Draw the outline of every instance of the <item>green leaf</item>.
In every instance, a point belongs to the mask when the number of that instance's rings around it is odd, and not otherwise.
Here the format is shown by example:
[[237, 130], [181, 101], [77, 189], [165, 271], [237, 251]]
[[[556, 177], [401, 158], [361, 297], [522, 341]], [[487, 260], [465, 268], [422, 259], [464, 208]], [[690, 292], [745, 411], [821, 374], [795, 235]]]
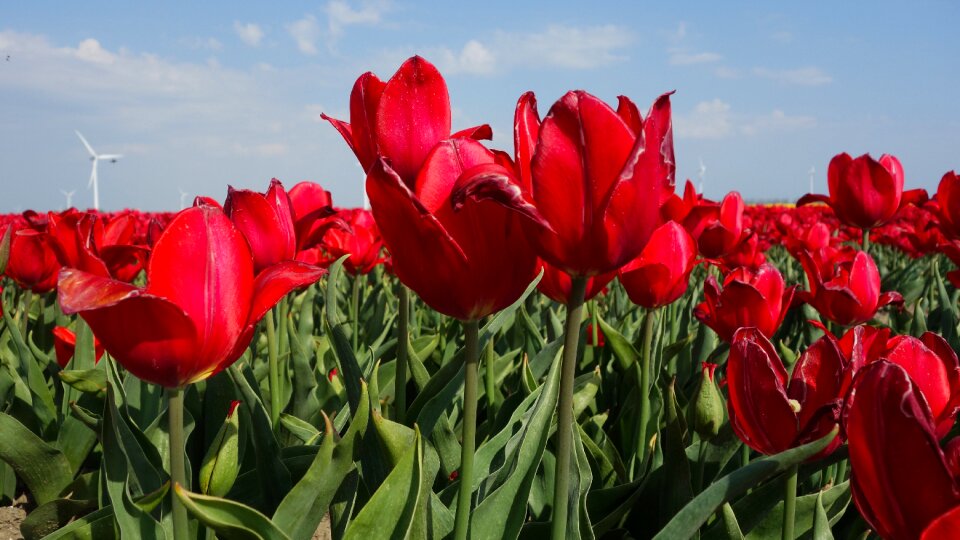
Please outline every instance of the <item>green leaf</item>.
[[606, 343], [608, 343], [613, 351], [614, 357], [618, 360], [621, 370], [625, 371], [640, 360], [640, 354], [628, 339], [598, 316], [598, 321], [606, 339]]
[[199, 474], [200, 493], [220, 497], [224, 497], [230, 490], [237, 477], [239, 470], [239, 448], [240, 416], [235, 410], [231, 409], [203, 459]]
[[830, 434], [818, 440], [773, 456], [765, 457], [754, 461], [715, 482], [702, 492], [688, 504], [655, 536], [655, 540], [664, 540], [678, 538], [688, 538], [696, 534], [700, 528], [720, 506], [766, 479], [808, 459], [826, 448], [836, 436], [836, 427]]
[[38, 539], [52, 533], [77, 517], [97, 509], [97, 501], [85, 500], [57, 499], [39, 506], [30, 512], [21, 524], [20, 530], [26, 540]]
[[291, 434], [304, 443], [308, 444], [312, 444], [320, 438], [321, 433], [318, 429], [308, 422], [297, 417], [286, 413], [281, 413], [279, 420], [281, 425]]
[[206, 526], [214, 530], [222, 540], [289, 540], [289, 537], [261, 513], [254, 509], [236, 502], [226, 499], [198, 494], [189, 492], [179, 485], [175, 483], [174, 492], [190, 514]]
[[0, 458], [10, 465], [27, 486], [37, 504], [43, 504], [56, 499], [65, 487], [69, 485], [73, 478], [73, 471], [67, 459], [62, 452], [42, 440], [10, 415], [0, 412]]
[[325, 309], [326, 316], [335, 355], [346, 389], [351, 412], [355, 414], [359, 406], [361, 390], [360, 385], [361, 379], [367, 380], [367, 376], [361, 368], [354, 353], [351, 341], [348, 337], [337, 306], [337, 285], [343, 270], [343, 263], [350, 255], [344, 255], [329, 267], [327, 282]]
[[[851, 501], [850, 487], [849, 482], [843, 482], [825, 491], [797, 497], [795, 512], [795, 534], [799, 537], [812, 531], [819, 499], [827, 517], [827, 528], [838, 521]], [[746, 536], [748, 540], [761, 540], [778, 538], [781, 532], [784, 501], [780, 500], [774, 508], [765, 514], [759, 524], [749, 529]]]
[[106, 391], [107, 383], [107, 377], [106, 372], [102, 369], [95, 368], [87, 370], [63, 370], [57, 373], [64, 383], [79, 391], [96, 395], [101, 395]]
[[423, 445], [418, 429], [415, 434], [415, 440], [401, 460], [347, 528], [344, 540], [373, 540], [406, 538], [410, 532], [419, 509], [429, 502], [422, 497], [421, 485], [424, 481], [423, 474]]
[[831, 529], [831, 525], [823, 505], [824, 492], [817, 492], [812, 528], [813, 530], [813, 540], [833, 540], [834, 538]]
[[729, 503], [724, 503], [722, 507], [722, 521], [727, 540], [743, 540], [744, 537], [733, 509]]
[[44, 540], [110, 540], [119, 537], [115, 526], [112, 506], [107, 506], [86, 515], [74, 521], [44, 537]]

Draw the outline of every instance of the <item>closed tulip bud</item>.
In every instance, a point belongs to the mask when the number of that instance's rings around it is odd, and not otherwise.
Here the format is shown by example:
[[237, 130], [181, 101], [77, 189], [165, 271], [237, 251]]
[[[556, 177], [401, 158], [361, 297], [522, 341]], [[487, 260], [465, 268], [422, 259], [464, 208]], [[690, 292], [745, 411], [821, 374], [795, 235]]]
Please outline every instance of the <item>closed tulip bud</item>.
[[691, 402], [688, 422], [704, 442], [711, 440], [719, 433], [725, 417], [725, 403], [714, 378], [714, 373], [718, 364], [703, 362], [699, 384]]
[[239, 415], [235, 412], [240, 401], [232, 401], [226, 418], [203, 459], [199, 474], [201, 493], [218, 497], [224, 497], [233, 486], [239, 471]]
[[297, 240], [295, 231], [292, 204], [281, 182], [277, 179], [273, 179], [267, 192], [263, 194], [248, 190], [239, 190], [229, 187], [224, 211], [234, 224], [246, 238], [253, 254], [255, 272], [284, 261], [293, 260], [296, 254]]

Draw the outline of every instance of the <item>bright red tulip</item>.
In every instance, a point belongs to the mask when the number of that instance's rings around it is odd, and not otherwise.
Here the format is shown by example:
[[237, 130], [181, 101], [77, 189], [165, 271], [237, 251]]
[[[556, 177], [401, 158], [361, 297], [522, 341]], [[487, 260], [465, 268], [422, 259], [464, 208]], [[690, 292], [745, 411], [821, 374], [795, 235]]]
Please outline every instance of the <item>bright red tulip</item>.
[[759, 235], [752, 231], [745, 231], [745, 236], [743, 236], [738, 244], [729, 252], [722, 256], [720, 263], [721, 268], [728, 272], [741, 267], [745, 267], [755, 271], [766, 262], [766, 256], [762, 248]]
[[351, 275], [367, 274], [384, 260], [382, 255], [383, 241], [371, 212], [364, 209], [355, 209], [341, 212], [344, 217], [349, 229], [337, 228], [330, 229], [323, 238], [323, 246], [334, 260], [338, 259], [344, 255], [351, 255], [344, 263], [344, 267]]
[[880, 225], [891, 219], [900, 207], [902, 202], [914, 202], [926, 196], [919, 190], [909, 191], [904, 199], [904, 174], [902, 166], [896, 157], [885, 154], [875, 161], [868, 153], [854, 158], [844, 152], [831, 159], [828, 170], [828, 180], [829, 196], [818, 194], [806, 194], [796, 203], [800, 206], [815, 202], [823, 202], [832, 208], [841, 222], [847, 225], [864, 229], [869, 229]]
[[768, 264], [763, 264], [755, 273], [746, 268], [740, 268], [728, 274], [721, 291], [714, 276], [709, 276], [705, 282], [704, 295], [705, 300], [694, 309], [695, 317], [715, 331], [722, 340], [729, 342], [738, 329], [744, 327], [755, 327], [767, 337], [772, 337], [781, 324], [792, 302], [795, 287], [786, 287], [782, 276], [776, 268]]
[[336, 228], [349, 229], [333, 207], [331, 194], [317, 183], [304, 181], [297, 184], [288, 193], [292, 206], [297, 242], [297, 250], [301, 252], [316, 247], [322, 240], [327, 231]]
[[400, 280], [418, 294], [425, 303], [441, 313], [463, 320], [474, 320], [503, 309], [518, 298], [536, 274], [537, 259], [521, 229], [520, 216], [492, 202], [468, 200], [455, 211], [450, 197], [455, 182], [465, 169], [494, 161], [494, 155], [479, 143], [468, 138], [450, 138], [438, 144], [428, 156], [415, 182], [415, 189], [411, 189], [383, 158], [368, 173], [366, 186], [373, 213], [391, 257], [393, 270]]
[[953, 170], [945, 174], [941, 179], [937, 190], [936, 199], [938, 205], [941, 229], [944, 234], [953, 239], [960, 239], [960, 178]]
[[638, 255], [659, 223], [661, 206], [673, 194], [674, 168], [669, 93], [656, 100], [646, 118], [642, 120], [633, 103], [622, 97], [618, 112], [585, 91], [570, 91], [556, 102], [541, 124], [532, 92], [520, 97], [515, 116], [515, 168], [492, 162], [476, 168], [465, 174], [454, 200], [459, 201], [469, 197], [495, 200], [529, 218], [525, 222], [540, 255], [545, 261], [574, 276], [592, 276], [617, 269]]
[[[915, 540], [938, 518], [960, 506], [960, 470], [957, 466], [958, 438], [947, 445], [949, 454], [945, 456], [930, 410], [917, 385], [903, 368], [882, 359], [861, 370], [847, 399], [843, 415], [848, 442], [851, 467], [851, 488], [854, 501], [862, 516], [881, 537], [893, 540]], [[936, 536], [941, 527], [956, 523], [956, 515], [945, 518], [945, 523], [940, 523], [924, 538], [955, 538], [957, 530], [952, 530], [948, 536]]]
[[66, 314], [79, 313], [115, 359], [133, 374], [147, 381], [169, 387], [177, 387], [208, 378], [233, 363], [249, 345], [255, 326], [268, 309], [293, 289], [315, 282], [324, 273], [321, 269], [291, 261], [280, 263], [254, 275], [252, 252], [243, 236], [220, 209], [209, 206], [198, 206], [180, 212], [164, 231], [155, 246], [147, 268], [147, 286], [141, 289], [122, 282], [72, 269], [62, 270], [59, 282], [61, 307]]
[[671, 221], [662, 225], [653, 232], [649, 242], [638, 257], [620, 269], [619, 278], [632, 302], [646, 308], [655, 308], [667, 305], [675, 301], [686, 291], [690, 273], [695, 265], [696, 255], [696, 245], [692, 237], [677, 223]]
[[272, 178], [268, 191], [264, 194], [248, 190], [235, 190], [232, 186], [228, 187], [228, 194], [224, 207], [224, 211], [238, 229], [246, 238], [253, 254], [255, 273], [286, 260], [293, 260], [297, 251], [297, 239], [294, 225], [292, 204], [281, 182]]
[[[54, 347], [57, 362], [60, 367], [65, 369], [70, 361], [74, 356], [76, 344], [76, 336], [74, 332], [63, 326], [56, 326], [53, 330]], [[98, 339], [94, 336], [95, 362], [99, 362], [104, 353], [104, 348]]]
[[[728, 412], [733, 430], [743, 442], [755, 450], [767, 455], [776, 454], [826, 436], [838, 423], [843, 401], [841, 390], [842, 376], [846, 368], [845, 361], [833, 340], [821, 339], [812, 344], [800, 357], [790, 377], [770, 341], [756, 327], [740, 328], [733, 337], [726, 369], [728, 396]], [[841, 444], [839, 436], [819, 456], [828, 455]]]
[[[541, 261], [540, 263], [544, 273], [542, 278], [538, 285], [539, 291], [556, 302], [563, 304], [569, 303], [572, 286], [572, 279], [570, 275], [545, 262]], [[585, 292], [585, 301], [592, 299], [605, 290], [610, 282], [616, 277], [616, 271], [588, 277]]]
[[[879, 308], [892, 303], [902, 303], [902, 296], [896, 292], [880, 293], [880, 275], [872, 257], [866, 252], [858, 251], [852, 260], [842, 260], [824, 268], [822, 263], [818, 265], [809, 252], [802, 252], [798, 255], [807, 275], [810, 290], [798, 292], [798, 297], [815, 308], [822, 316], [840, 325], [849, 325], [863, 323], [873, 318]], [[831, 273], [829, 266], [833, 266]]]
[[[357, 79], [350, 96], [350, 123], [345, 122], [321, 115], [337, 129], [354, 152], [364, 171], [369, 171], [381, 156], [386, 158], [394, 172], [411, 188], [427, 156], [438, 142], [451, 137], [451, 110], [447, 86], [439, 71], [429, 62], [416, 55], [403, 63], [394, 75], [385, 83], [369, 71]], [[489, 127], [484, 125], [457, 132], [453, 137], [469, 137], [477, 139], [488, 139], [493, 135]]]
[[696, 239], [700, 252], [704, 257], [714, 259], [719, 258], [731, 252], [738, 246], [744, 233], [743, 217], [744, 203], [741, 196], [738, 192], [734, 191], [727, 194], [719, 206], [707, 205], [701, 205], [697, 207], [700, 212], [693, 211], [687, 219], [695, 218], [697, 222], [691, 225], [691, 235]]
[[10, 255], [5, 274], [12, 279], [21, 287], [41, 294], [49, 292], [55, 289], [57, 285], [57, 275], [61, 266], [48, 236], [42, 232], [27, 228], [13, 231], [10, 248]]
[[[955, 240], [940, 246], [942, 253], [948, 257], [956, 266], [960, 267], [960, 241]], [[960, 288], [960, 270], [956, 269], [947, 272], [946, 277], [955, 287]]]

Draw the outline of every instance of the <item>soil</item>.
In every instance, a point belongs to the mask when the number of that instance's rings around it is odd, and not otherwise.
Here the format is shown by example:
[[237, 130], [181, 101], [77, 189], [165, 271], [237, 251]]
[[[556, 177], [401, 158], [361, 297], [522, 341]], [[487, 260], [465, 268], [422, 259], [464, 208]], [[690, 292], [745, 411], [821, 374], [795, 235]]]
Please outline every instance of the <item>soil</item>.
[[324, 516], [324, 517], [313, 536], [311, 540], [332, 540], [331, 524], [330, 521], [329, 514]]
[[14, 506], [7, 506], [5, 507], [0, 507], [0, 540], [22, 540], [22, 536], [20, 532], [20, 525], [27, 513], [21, 508]]

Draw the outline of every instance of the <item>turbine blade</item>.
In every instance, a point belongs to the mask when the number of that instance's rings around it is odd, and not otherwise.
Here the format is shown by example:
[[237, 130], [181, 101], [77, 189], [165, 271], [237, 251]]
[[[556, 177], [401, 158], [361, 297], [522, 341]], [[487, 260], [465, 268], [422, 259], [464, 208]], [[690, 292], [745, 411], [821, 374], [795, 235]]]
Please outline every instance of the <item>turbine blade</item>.
[[121, 154], [103, 154], [105, 155], [101, 155], [97, 156], [99, 160], [109, 160], [114, 161], [118, 160], [124, 156]]
[[89, 182], [88, 183], [88, 189], [93, 187], [97, 180], [97, 161], [96, 158], [93, 162], [92, 170]]
[[97, 157], [95, 152], [87, 141], [79, 131], [75, 130], [75, 132], [89, 153], [93, 157]]

